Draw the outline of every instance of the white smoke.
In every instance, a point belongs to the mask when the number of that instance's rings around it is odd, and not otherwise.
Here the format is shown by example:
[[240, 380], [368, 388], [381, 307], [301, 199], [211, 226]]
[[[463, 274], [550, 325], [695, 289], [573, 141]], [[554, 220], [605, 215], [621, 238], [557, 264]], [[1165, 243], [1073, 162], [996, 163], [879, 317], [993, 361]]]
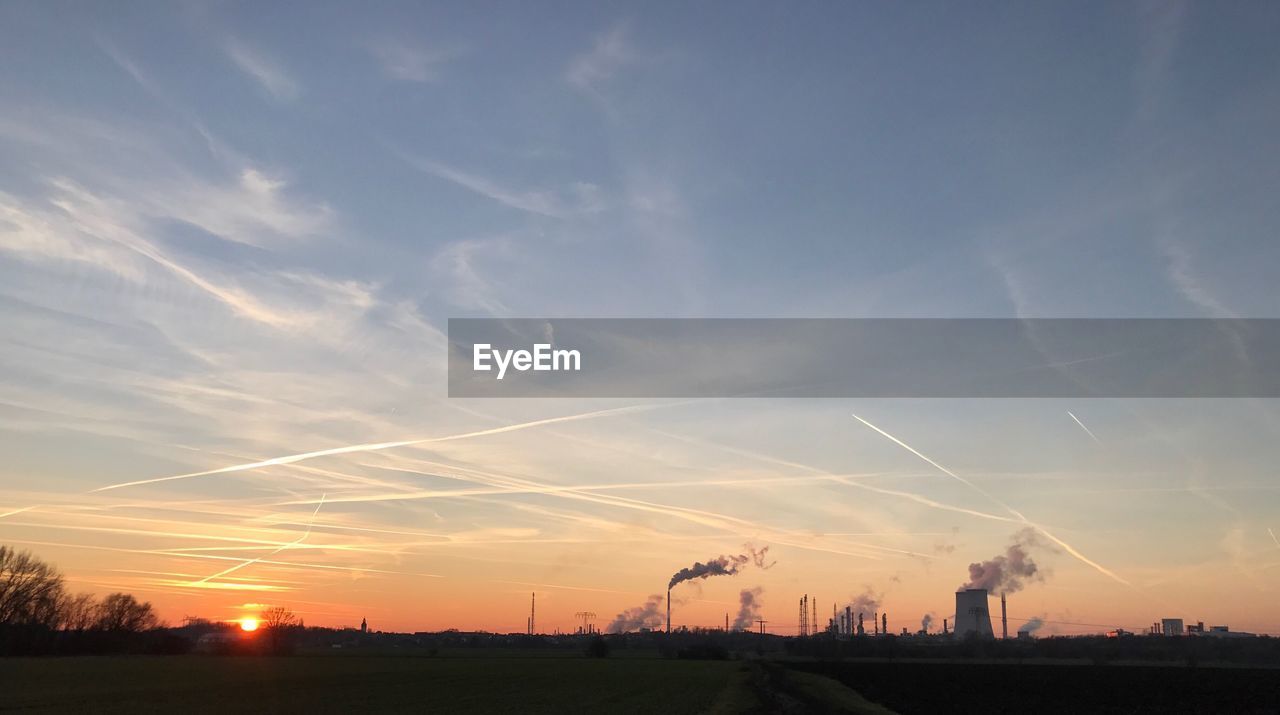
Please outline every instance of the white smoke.
[[751, 625], [759, 616], [759, 610], [762, 604], [760, 597], [764, 591], [761, 587], [740, 590], [740, 609], [732, 625], [733, 630], [749, 630]]
[[645, 628], [655, 629], [661, 626], [664, 621], [663, 605], [665, 601], [665, 597], [655, 594], [648, 597], [643, 605], [630, 608], [618, 614], [608, 626], [605, 632], [616, 633], [623, 633]]
[[958, 590], [971, 589], [984, 589], [992, 593], [1010, 594], [1021, 590], [1027, 581], [1043, 581], [1044, 575], [1029, 553], [1031, 548], [1043, 545], [1034, 529], [1026, 528], [1016, 533], [1013, 538], [1013, 542], [1002, 555], [998, 555], [989, 560], [969, 565], [969, 581], [960, 586]]
[[1018, 633], [1023, 633], [1032, 634], [1039, 630], [1045, 623], [1043, 619], [1039, 617], [1033, 617], [1024, 625], [1018, 628]]

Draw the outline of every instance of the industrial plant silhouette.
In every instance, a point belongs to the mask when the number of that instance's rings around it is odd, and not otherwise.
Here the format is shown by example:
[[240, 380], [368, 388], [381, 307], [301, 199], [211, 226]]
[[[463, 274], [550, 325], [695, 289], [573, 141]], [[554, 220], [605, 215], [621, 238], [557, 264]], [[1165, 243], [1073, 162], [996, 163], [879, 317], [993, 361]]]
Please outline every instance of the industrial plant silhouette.
[[[564, 712], [564, 684], [584, 677], [603, 678], [601, 708], [629, 701], [628, 712], [671, 712], [1275, 712], [1280, 703], [1280, 640], [1167, 617], [1140, 634], [1117, 628], [1103, 635], [1036, 637], [1037, 618], [1009, 638], [1008, 592], [1000, 591], [998, 636], [991, 607], [998, 594], [967, 584], [954, 592], [955, 611], [938, 629], [927, 615], [917, 628], [894, 626], [884, 605], [868, 594], [832, 608], [830, 619], [820, 625], [818, 598], [800, 595], [796, 623], [773, 627], [758, 613], [764, 589], [756, 586], [741, 589], [739, 611], [715, 626], [680, 624], [671, 594], [684, 583], [719, 577], [730, 578], [773, 566], [768, 549], [745, 546], [742, 553], [718, 556], [678, 569], [667, 583], [667, 593], [617, 615], [602, 631], [592, 610], [575, 611], [573, 632], [543, 632], [537, 625], [537, 593], [530, 593], [526, 629], [521, 633], [444, 631], [403, 633], [377, 631], [362, 617], [358, 628], [311, 627], [280, 606], [232, 623], [189, 617], [179, 627], [160, 624], [149, 606], [121, 593], [102, 600], [69, 596], [56, 569], [29, 553], [0, 547], [0, 656], [100, 655], [89, 659], [12, 658], [0, 661], [0, 670], [30, 676], [9, 679], [0, 693], [0, 708], [78, 709], [103, 697], [125, 709], [201, 710], [201, 693], [231, 672], [257, 683], [235, 709], [253, 709], [282, 696], [315, 712], [392, 711], [432, 706], [449, 711]], [[1015, 592], [1040, 571], [1018, 537], [1005, 554], [970, 566], [971, 576]], [[168, 658], [132, 659], [143, 654]]]

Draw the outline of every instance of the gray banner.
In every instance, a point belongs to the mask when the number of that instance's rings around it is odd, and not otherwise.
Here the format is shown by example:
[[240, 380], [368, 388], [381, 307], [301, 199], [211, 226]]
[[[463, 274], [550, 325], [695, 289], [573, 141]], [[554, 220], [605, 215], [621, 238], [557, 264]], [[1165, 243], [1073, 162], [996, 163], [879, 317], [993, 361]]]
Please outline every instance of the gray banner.
[[449, 396], [454, 397], [590, 397], [665, 398], [688, 397], [891, 397], [924, 398], [1003, 397], [1015, 398], [1154, 397], [1280, 397], [1280, 319], [449, 319]]

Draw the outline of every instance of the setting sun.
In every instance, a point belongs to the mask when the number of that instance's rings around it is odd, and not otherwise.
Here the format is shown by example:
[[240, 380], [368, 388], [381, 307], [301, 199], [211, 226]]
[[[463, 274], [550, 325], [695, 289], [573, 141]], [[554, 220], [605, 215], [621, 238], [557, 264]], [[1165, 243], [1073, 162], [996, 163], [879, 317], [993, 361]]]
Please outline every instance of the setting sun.
[[259, 627], [259, 622], [258, 618], [247, 617], [240, 619], [239, 624], [242, 630], [248, 632], [256, 631]]

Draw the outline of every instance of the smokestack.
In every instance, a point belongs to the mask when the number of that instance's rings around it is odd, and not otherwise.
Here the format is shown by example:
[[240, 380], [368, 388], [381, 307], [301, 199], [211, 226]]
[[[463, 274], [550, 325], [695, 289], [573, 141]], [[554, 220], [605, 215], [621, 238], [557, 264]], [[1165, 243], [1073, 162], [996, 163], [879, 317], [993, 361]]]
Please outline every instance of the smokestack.
[[879, 625], [878, 612], [873, 610], [873, 634], [879, 636]]
[[1002, 639], [1007, 639], [1007, 618], [1006, 595], [1002, 591], [1001, 598], [1002, 620]]
[[947, 635], [949, 633], [948, 628], [948, 620], [944, 618], [943, 627], [943, 635]]
[[536, 591], [531, 594], [531, 614], [529, 620], [529, 634], [531, 635], [535, 632], [536, 626], [535, 622], [536, 610]]
[[668, 589], [667, 600], [667, 608], [666, 631], [669, 635], [671, 627], [671, 589], [670, 585]]

